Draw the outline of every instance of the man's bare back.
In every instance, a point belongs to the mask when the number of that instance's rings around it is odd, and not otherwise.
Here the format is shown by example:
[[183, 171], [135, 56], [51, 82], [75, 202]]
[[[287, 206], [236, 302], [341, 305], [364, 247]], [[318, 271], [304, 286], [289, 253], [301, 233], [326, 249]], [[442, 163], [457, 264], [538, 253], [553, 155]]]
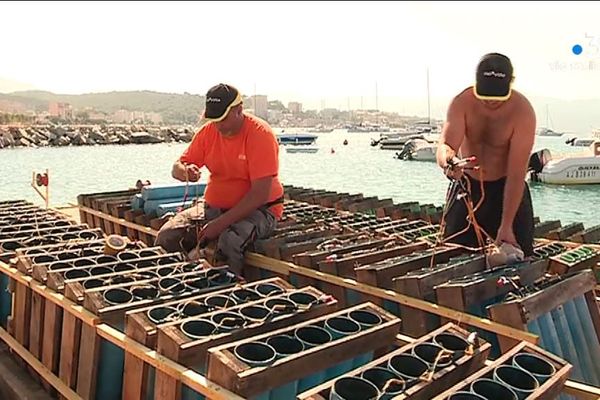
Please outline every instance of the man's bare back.
[[[465, 136], [459, 151], [461, 157], [476, 156], [481, 169], [483, 180], [488, 181], [496, 180], [508, 176], [507, 165], [511, 139], [517, 126], [532, 110], [528, 100], [520, 93], [514, 90], [509, 100], [505, 101], [491, 101], [483, 102], [474, 96], [472, 88], [467, 88], [453, 100], [458, 112], [464, 115], [465, 127]], [[473, 178], [480, 179], [480, 173], [475, 171], [467, 171]]]

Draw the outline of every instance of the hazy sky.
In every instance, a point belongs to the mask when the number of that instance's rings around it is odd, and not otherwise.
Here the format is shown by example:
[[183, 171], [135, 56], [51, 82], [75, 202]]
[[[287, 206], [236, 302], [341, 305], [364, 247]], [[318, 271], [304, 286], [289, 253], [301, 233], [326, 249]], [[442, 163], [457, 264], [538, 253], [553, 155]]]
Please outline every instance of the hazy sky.
[[[203, 93], [213, 84], [223, 81], [236, 85], [246, 94], [265, 94], [285, 102], [296, 99], [304, 102], [307, 107], [345, 107], [359, 108], [361, 95], [365, 107], [375, 107], [375, 86], [377, 81], [380, 109], [392, 109], [402, 100], [426, 100], [426, 71], [429, 67], [432, 99], [447, 100], [473, 82], [476, 63], [485, 52], [501, 51], [512, 59], [516, 75], [515, 88], [528, 95], [572, 99], [600, 97], [600, 4], [588, 2], [510, 2], [450, 3], [398, 2], [320, 2], [170, 2], [0, 3], [0, 35], [2, 39], [0, 77], [58, 93], [75, 93], [146, 89], [155, 91]], [[579, 43], [584, 51], [579, 55], [573, 54], [571, 47]]]

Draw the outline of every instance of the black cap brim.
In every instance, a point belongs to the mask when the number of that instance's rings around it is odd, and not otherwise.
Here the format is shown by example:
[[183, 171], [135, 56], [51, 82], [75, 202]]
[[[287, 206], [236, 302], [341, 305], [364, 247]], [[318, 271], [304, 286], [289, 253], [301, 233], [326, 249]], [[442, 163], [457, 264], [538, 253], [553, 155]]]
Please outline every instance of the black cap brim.
[[494, 100], [501, 101], [506, 100], [510, 97], [511, 93], [511, 85], [510, 80], [504, 80], [492, 78], [493, 79], [482, 79], [477, 82], [474, 87], [474, 93], [477, 98], [484, 100]]

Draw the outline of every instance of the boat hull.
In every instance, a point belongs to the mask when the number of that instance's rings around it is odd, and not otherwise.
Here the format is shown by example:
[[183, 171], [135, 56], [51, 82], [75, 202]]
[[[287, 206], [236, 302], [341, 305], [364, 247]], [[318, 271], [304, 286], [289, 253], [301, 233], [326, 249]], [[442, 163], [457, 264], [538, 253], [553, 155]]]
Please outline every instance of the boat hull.
[[547, 184], [564, 185], [573, 185], [600, 184], [600, 157], [595, 157], [587, 157], [567, 158], [549, 162], [543, 167], [542, 171], [532, 176], [532, 180]]
[[425, 147], [415, 150], [411, 155], [412, 159], [418, 161], [430, 161], [428, 162], [436, 161], [436, 147], [428, 146], [429, 147]]
[[311, 145], [317, 140], [318, 136], [311, 134], [281, 134], [276, 136], [279, 144], [286, 145]]
[[299, 147], [293, 146], [295, 147], [286, 147], [285, 149], [287, 153], [314, 153], [318, 152], [319, 148], [315, 147], [308, 147], [302, 146], [304, 147], [297, 146]]

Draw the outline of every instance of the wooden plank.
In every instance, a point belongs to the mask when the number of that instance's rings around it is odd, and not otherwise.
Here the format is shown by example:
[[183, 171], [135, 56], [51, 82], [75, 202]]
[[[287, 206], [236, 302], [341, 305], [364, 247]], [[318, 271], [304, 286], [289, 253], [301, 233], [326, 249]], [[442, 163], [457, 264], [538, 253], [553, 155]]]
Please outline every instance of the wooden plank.
[[[494, 321], [500, 322], [504, 325], [512, 327], [522, 331], [527, 331], [527, 325], [521, 308], [516, 305], [518, 304], [503, 304], [502, 307], [494, 306], [487, 309], [490, 314], [490, 318]], [[498, 335], [498, 340], [501, 352], [504, 353], [520, 342], [514, 338]]]
[[[497, 279], [488, 279], [483, 281], [480, 285], [473, 285], [466, 289], [464, 293], [465, 303], [469, 306], [479, 301], [488, 299], [506, 294], [514, 289], [511, 285], [499, 286], [497, 283]], [[539, 260], [528, 266], [520, 267], [516, 272], [521, 285], [529, 285], [543, 276], [547, 269], [548, 265], [548, 260]]]
[[337, 193], [326, 196], [320, 197], [318, 202], [320, 206], [327, 207], [334, 207], [337, 202], [344, 197], [349, 195], [349, 193]]
[[[125, 352], [124, 365], [123, 386], [122, 399], [145, 400], [147, 397], [147, 389], [149, 368], [143, 360], [129, 352]], [[149, 346], [149, 340], [146, 327], [129, 323], [131, 317], [136, 317], [137, 315], [127, 316], [126, 330], [127, 336], [141, 344], [151, 348], [154, 346]], [[161, 398], [156, 396], [154, 398]]]
[[584, 294], [586, 303], [591, 317], [595, 332], [599, 342], [600, 342], [600, 311], [599, 304], [593, 291], [589, 291]]
[[143, 236], [144, 232], [134, 228], [135, 227], [141, 227], [141, 225], [135, 223], [135, 216], [140, 214], [143, 211], [130, 209], [124, 212], [124, 220], [128, 224], [122, 224], [126, 229], [126, 236], [133, 240], [141, 240], [142, 234]]
[[[110, 212], [107, 206], [108, 206], [108, 199], [106, 200], [98, 200], [96, 204], [97, 205], [97, 209], [105, 213], [110, 215]], [[114, 231], [112, 221], [108, 221], [102, 220], [102, 224], [104, 228], [103, 230], [106, 235], [110, 235], [114, 233]]]
[[355, 202], [362, 201], [363, 197], [363, 194], [358, 193], [360, 194], [350, 194], [343, 197], [337, 201], [333, 203], [333, 207], [338, 210], [348, 210], [348, 206], [353, 203]]
[[176, 379], [165, 373], [160, 371], [156, 371], [155, 375], [154, 398], [164, 400], [177, 400], [181, 398], [182, 386]]
[[[292, 234], [293, 235], [287, 234], [282, 237], [272, 237], [266, 240], [262, 243], [266, 255], [273, 258], [282, 259], [283, 257], [282, 250], [291, 243], [299, 243], [316, 239], [326, 240], [325, 239], [333, 236], [340, 235], [343, 233], [341, 229], [327, 229], [320, 227], [321, 228], [312, 229]], [[293, 253], [289, 250], [285, 255], [291, 257]], [[316, 242], [315, 247], [319, 244]], [[303, 251], [301, 248], [299, 252]]]
[[[283, 328], [264, 334], [214, 347], [209, 349], [208, 370], [208, 378], [242, 396], [249, 397], [262, 393], [270, 389], [330, 367], [360, 354], [390, 345], [394, 340], [399, 328], [401, 320], [370, 303], [360, 305], [295, 325]], [[379, 325], [349, 336], [309, 349], [297, 354], [277, 360], [267, 368], [253, 368], [238, 360], [232, 354], [234, 348], [239, 345], [245, 343], [265, 340], [269, 337], [292, 332], [301, 327], [318, 324], [334, 316], [347, 314], [353, 310], [366, 309], [381, 316], [384, 322]]]
[[25, 275], [13, 268], [2, 262], [0, 262], [0, 272], [1, 272], [7, 275], [13, 280], [22, 284], [28, 285], [34, 292], [42, 294], [46, 299], [60, 306], [68, 312], [77, 316], [77, 318], [88, 324], [94, 325], [98, 323], [98, 318], [94, 315], [88, 312], [81, 307], [66, 299], [61, 295], [56, 293], [48, 288], [33, 281], [31, 277]]
[[600, 388], [588, 385], [575, 381], [567, 380], [563, 389], [563, 393], [574, 396], [580, 400], [596, 400], [600, 399]]
[[[61, 339], [63, 309], [52, 302], [44, 300], [44, 325], [43, 329], [44, 335], [42, 342], [42, 364], [50, 371], [57, 376], [58, 373]], [[49, 386], [45, 385], [46, 390], [49, 390]]]
[[25, 285], [21, 283], [17, 283], [15, 287], [14, 298], [14, 313], [12, 314], [12, 318], [14, 325], [15, 333], [15, 337], [20, 344], [27, 348], [29, 344], [29, 323], [31, 315], [31, 298], [32, 294], [30, 289]]
[[[117, 206], [113, 213], [111, 214], [115, 217], [118, 218], [118, 221], [124, 220], [124, 217], [125, 211], [129, 210], [131, 207], [128, 203], [127, 205]], [[120, 235], [127, 237], [127, 228], [121, 224], [121, 223], [114, 220], [113, 219], [113, 223], [115, 227], [116, 228]]]
[[304, 241], [287, 243], [279, 248], [280, 259], [287, 261], [292, 261], [297, 253], [298, 254], [317, 249], [321, 245], [326, 242], [332, 240], [347, 240], [352, 238], [356, 238], [360, 234], [354, 233], [349, 234], [326, 236], [309, 239]]
[[83, 325], [81, 329], [79, 358], [78, 362], [77, 381], [76, 392], [85, 399], [93, 400], [95, 398], [98, 367], [100, 363], [100, 338], [97, 334], [94, 326], [87, 325]]
[[9, 347], [41, 376], [42, 376], [44, 380], [48, 382], [59, 391], [63, 399], [70, 400], [83, 400], [78, 395], [53, 374], [49, 372], [45, 366], [41, 362], [31, 355], [27, 350], [2, 328], [0, 326], [0, 339], [4, 341]]
[[38, 293], [32, 293], [31, 312], [31, 318], [29, 324], [29, 349], [31, 353], [36, 359], [41, 360], [42, 350], [42, 342], [44, 339], [44, 334], [43, 330], [44, 324], [44, 317], [45, 299]]
[[63, 313], [63, 319], [61, 341], [61, 348], [59, 366], [59, 377], [66, 385], [72, 389], [76, 389], [77, 377], [78, 358], [79, 356], [81, 327], [82, 323], [76, 316], [70, 313]]
[[[99, 216], [100, 215], [94, 214], [92, 215], [93, 225], [90, 225], [99, 228], [106, 234], [106, 229], [104, 223], [104, 219]], [[88, 204], [92, 209], [99, 210], [98, 204], [97, 203], [98, 199], [93, 197], [88, 199]]]

